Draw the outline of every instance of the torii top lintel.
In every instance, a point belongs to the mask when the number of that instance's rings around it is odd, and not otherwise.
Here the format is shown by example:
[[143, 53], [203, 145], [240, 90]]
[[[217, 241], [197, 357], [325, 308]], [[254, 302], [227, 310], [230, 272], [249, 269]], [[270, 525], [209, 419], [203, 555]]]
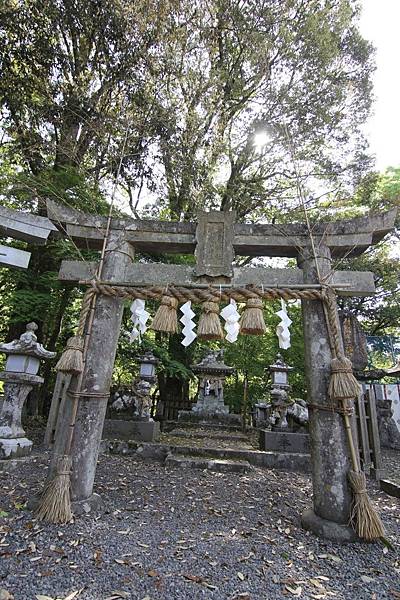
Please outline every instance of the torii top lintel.
[[[141, 251], [152, 253], [171, 253], [190, 254], [194, 253], [200, 236], [195, 233], [202, 230], [202, 238], [211, 240], [213, 235], [223, 235], [228, 247], [232, 247], [235, 254], [245, 256], [297, 257], [300, 248], [310, 246], [310, 236], [305, 223], [275, 225], [271, 224], [239, 224], [234, 222], [234, 213], [211, 211], [212, 213], [198, 212], [198, 224], [187, 222], [171, 222], [125, 219], [112, 219], [111, 229], [123, 232], [125, 239]], [[393, 230], [398, 209], [393, 209], [384, 213], [367, 215], [349, 220], [319, 223], [313, 226], [312, 234], [317, 244], [322, 242], [331, 249], [332, 258], [351, 257], [362, 254], [368, 247], [377, 243]], [[87, 248], [100, 249], [103, 242], [107, 221], [106, 217], [90, 215], [47, 201], [48, 216], [59, 229], [62, 234], [71, 237], [77, 245]], [[206, 231], [203, 216], [214, 224]], [[228, 251], [227, 262], [232, 262]]]

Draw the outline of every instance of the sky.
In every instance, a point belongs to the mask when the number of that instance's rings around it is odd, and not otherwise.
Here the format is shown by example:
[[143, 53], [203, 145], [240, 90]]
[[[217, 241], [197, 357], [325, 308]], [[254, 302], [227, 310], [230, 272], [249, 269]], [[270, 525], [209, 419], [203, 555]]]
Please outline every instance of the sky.
[[377, 68], [373, 79], [375, 100], [372, 116], [367, 123], [365, 129], [372, 153], [376, 155], [376, 167], [380, 172], [390, 166], [400, 166], [400, 76], [399, 72], [400, 52], [400, 37], [399, 33], [400, 15], [400, 0], [361, 0], [362, 10], [360, 29], [363, 36], [374, 44], [376, 51], [376, 64]]

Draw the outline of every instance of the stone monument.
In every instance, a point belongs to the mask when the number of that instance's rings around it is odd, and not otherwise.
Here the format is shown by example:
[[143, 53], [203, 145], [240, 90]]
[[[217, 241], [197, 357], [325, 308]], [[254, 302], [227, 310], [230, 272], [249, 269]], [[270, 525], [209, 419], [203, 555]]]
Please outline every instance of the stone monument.
[[5, 371], [0, 372], [0, 380], [4, 381], [4, 399], [1, 407], [0, 418], [0, 459], [12, 459], [29, 455], [32, 448], [32, 441], [27, 438], [21, 422], [22, 409], [29, 392], [37, 385], [41, 384], [45, 380], [37, 375], [41, 359], [52, 359], [57, 353], [48, 351], [38, 342], [35, 332], [38, 327], [35, 322], [27, 324], [25, 333], [17, 340], [0, 345], [0, 351], [7, 355]]
[[268, 369], [272, 377], [272, 382], [270, 388], [271, 407], [270, 410], [269, 423], [272, 430], [264, 429], [260, 429], [260, 449], [266, 451], [273, 451], [305, 454], [309, 452], [309, 437], [308, 433], [295, 433], [288, 423], [288, 415], [297, 419], [297, 413], [301, 407], [291, 399], [289, 395], [291, 388], [288, 378], [288, 373], [294, 369], [287, 365], [280, 354], [278, 354], [275, 361]]
[[152, 388], [156, 382], [156, 377], [155, 370], [159, 360], [153, 356], [152, 352], [146, 352], [143, 356], [139, 357], [140, 371], [139, 378], [133, 380], [130, 392], [122, 397], [115, 400], [111, 406], [113, 413], [113, 418], [105, 419], [103, 431], [103, 438], [110, 439], [121, 439], [128, 440], [135, 439], [141, 441], [156, 441], [160, 435], [160, 424], [151, 417], [152, 399], [150, 394]]

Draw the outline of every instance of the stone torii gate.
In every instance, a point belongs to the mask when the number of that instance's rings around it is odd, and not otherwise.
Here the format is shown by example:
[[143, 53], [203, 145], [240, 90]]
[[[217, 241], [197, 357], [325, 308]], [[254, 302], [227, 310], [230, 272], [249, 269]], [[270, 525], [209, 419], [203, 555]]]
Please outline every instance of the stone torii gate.
[[[272, 225], [236, 224], [234, 213], [212, 212], [199, 212], [197, 224], [187, 223], [112, 219], [105, 254], [101, 281], [111, 285], [140, 286], [163, 286], [230, 285], [244, 288], [248, 285], [283, 288], [319, 288], [321, 282], [336, 289], [338, 296], [365, 296], [374, 294], [374, 275], [369, 272], [332, 271], [332, 260], [360, 255], [370, 246], [377, 243], [393, 229], [396, 214], [395, 210], [386, 213], [313, 226], [314, 252], [306, 224]], [[89, 346], [87, 352], [72, 448], [73, 466], [71, 478], [71, 497], [76, 510], [82, 502], [87, 508], [96, 503], [93, 487], [98, 454], [123, 310], [123, 299], [100, 295], [95, 306]], [[310, 421], [314, 507], [303, 516], [303, 525], [323, 536], [340, 541], [353, 539], [354, 533], [348, 526], [351, 507], [351, 492], [347, 479], [349, 467], [349, 452], [342, 418], [336, 411], [313, 410]], [[309, 403], [323, 407], [331, 406], [327, 392], [332, 358], [323, 304], [320, 300], [302, 300], [305, 347], [305, 359]], [[48, 217], [77, 245], [84, 248], [101, 249], [107, 229], [107, 219], [82, 213], [48, 202]], [[232, 263], [235, 255], [249, 256], [292, 257], [297, 258], [298, 268], [283, 269], [259, 268], [233, 268]], [[152, 253], [195, 253], [196, 267], [178, 265], [133, 263], [135, 250]], [[59, 275], [61, 281], [73, 283], [88, 281], [96, 275], [97, 262], [63, 261]], [[71, 408], [66, 402], [54, 448], [54, 457], [64, 454]]]

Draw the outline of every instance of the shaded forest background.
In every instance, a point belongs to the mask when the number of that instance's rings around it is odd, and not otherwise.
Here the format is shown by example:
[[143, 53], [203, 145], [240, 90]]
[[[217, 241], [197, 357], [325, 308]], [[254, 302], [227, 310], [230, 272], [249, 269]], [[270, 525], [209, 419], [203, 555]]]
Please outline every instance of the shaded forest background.
[[[283, 223], [303, 220], [300, 188], [312, 222], [387, 210], [400, 202], [400, 167], [376, 174], [361, 128], [372, 107], [373, 48], [358, 32], [359, 3], [351, 0], [143, 0], [134, 3], [126, 0], [53, 0], [5, 0], [0, 11], [0, 116], [0, 202], [13, 208], [44, 215], [47, 197], [88, 213], [107, 214], [117, 168], [121, 163], [115, 212], [129, 217], [171, 220], [193, 220], [198, 209], [237, 210], [238, 221]], [[5, 240], [33, 253], [28, 272], [0, 269], [0, 339], [9, 340], [20, 334], [31, 319], [39, 324], [39, 338], [46, 347], [59, 353], [76, 325], [83, 290], [59, 283], [56, 276], [62, 258], [93, 258], [93, 252], [77, 250], [69, 239], [51, 242], [43, 249]], [[374, 298], [347, 300], [344, 306], [358, 316], [365, 331], [373, 335], [398, 335], [400, 315], [398, 232], [357, 260], [342, 260], [336, 268], [374, 271], [378, 293]], [[204, 354], [205, 346], [197, 342], [185, 352], [177, 337], [158, 339], [149, 333], [142, 347], [128, 343], [129, 310], [127, 306], [114, 374], [116, 384], [128, 384], [137, 371], [136, 356], [148, 346], [161, 358], [160, 395], [187, 397], [191, 375], [190, 365]], [[275, 303], [265, 308], [268, 333], [261, 338], [244, 337], [226, 349], [226, 362], [238, 368], [238, 375], [229, 382], [227, 397], [234, 407], [241, 403], [243, 374], [248, 372], [251, 400], [260, 400], [265, 390], [265, 367], [273, 361], [277, 351]], [[291, 382], [296, 396], [304, 396], [303, 353], [300, 306], [290, 303], [293, 345], [283, 356], [295, 369]], [[53, 377], [53, 364], [44, 367], [45, 384], [35, 408], [40, 414], [46, 410]], [[191, 257], [145, 256], [138, 259], [190, 262]], [[249, 266], [260, 263], [243, 258], [237, 263]]]

